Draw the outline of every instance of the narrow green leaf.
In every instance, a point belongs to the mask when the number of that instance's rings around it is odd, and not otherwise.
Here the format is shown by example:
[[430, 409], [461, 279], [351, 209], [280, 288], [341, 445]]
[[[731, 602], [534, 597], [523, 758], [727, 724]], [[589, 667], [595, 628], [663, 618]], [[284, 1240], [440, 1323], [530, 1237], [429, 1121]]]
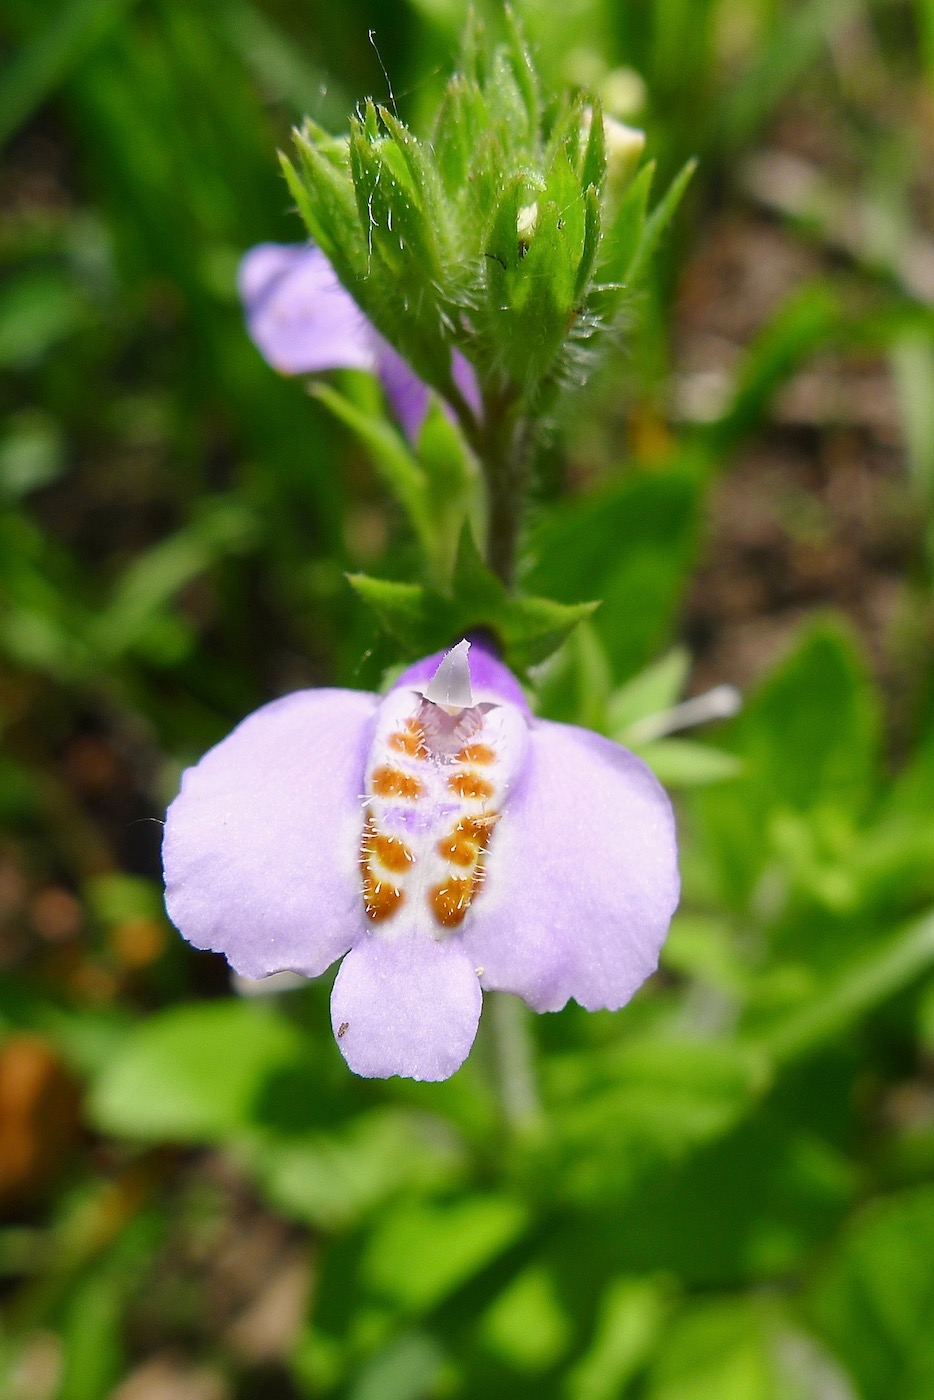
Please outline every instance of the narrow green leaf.
[[755, 1040], [755, 1044], [779, 1062], [792, 1060], [807, 1054], [848, 1029], [870, 1012], [925, 974], [934, 964], [934, 912], [908, 925], [857, 961], [809, 1002], [803, 1010], [796, 1011]]
[[664, 785], [673, 789], [706, 786], [734, 778], [742, 772], [742, 762], [736, 756], [697, 742], [681, 739], [661, 739], [637, 747], [636, 751]]
[[672, 182], [665, 194], [646, 219], [636, 252], [627, 270], [626, 281], [637, 282], [655, 249], [662, 234], [671, 220], [678, 207], [697, 166], [697, 159], [690, 159]]
[[428, 485], [423, 471], [402, 438], [381, 414], [369, 413], [353, 404], [330, 385], [317, 381], [311, 391], [336, 417], [352, 430], [368, 450], [379, 475], [405, 512], [427, 556], [431, 557], [434, 544], [432, 523], [428, 499]]
[[120, 22], [136, 0], [71, 0], [63, 6], [52, 9], [53, 21], [23, 41], [17, 55], [9, 62], [0, 75], [0, 149], [26, 123], [37, 109], [112, 30]]
[[387, 632], [415, 654], [421, 652], [428, 620], [428, 602], [425, 589], [420, 585], [378, 579], [362, 574], [347, 574], [348, 582], [360, 598], [372, 609]]

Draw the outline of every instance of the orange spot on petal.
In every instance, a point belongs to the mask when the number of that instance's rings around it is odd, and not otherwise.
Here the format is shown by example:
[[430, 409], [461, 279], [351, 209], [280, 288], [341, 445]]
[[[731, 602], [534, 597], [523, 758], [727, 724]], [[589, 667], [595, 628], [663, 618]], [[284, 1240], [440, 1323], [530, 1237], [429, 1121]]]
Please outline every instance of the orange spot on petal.
[[452, 830], [439, 840], [437, 846], [438, 854], [455, 864], [466, 868], [476, 865], [485, 851], [487, 839], [498, 818], [498, 814], [476, 818], [462, 818]]
[[424, 741], [424, 736], [421, 727], [414, 723], [409, 723], [404, 729], [393, 733], [389, 738], [388, 745], [391, 749], [411, 757], [424, 758], [428, 757], [428, 749]]
[[477, 800], [492, 797], [495, 790], [493, 785], [476, 773], [468, 772], [453, 773], [448, 780], [448, 786], [450, 790], [462, 798], [473, 799]]
[[382, 866], [386, 869], [393, 872], [404, 872], [414, 861], [414, 856], [406, 844], [399, 838], [382, 834], [375, 834], [372, 839], [371, 850]]
[[470, 878], [454, 877], [434, 887], [430, 893], [430, 904], [437, 922], [444, 927], [455, 927], [462, 922], [467, 912], [474, 892], [475, 882]]
[[437, 850], [440, 855], [454, 864], [464, 867], [471, 867], [476, 864], [480, 852], [477, 843], [453, 833], [442, 838], [438, 843]]
[[383, 797], [402, 797], [413, 800], [419, 797], [422, 791], [422, 785], [417, 777], [384, 765], [374, 771], [371, 778], [371, 786], [374, 794]]
[[363, 887], [365, 910], [368, 917], [374, 922], [380, 922], [393, 915], [403, 902], [404, 892], [387, 881], [377, 879], [369, 869], [364, 876]]
[[456, 757], [456, 762], [483, 765], [488, 765], [496, 762], [496, 755], [493, 749], [482, 743], [472, 743], [460, 750]]

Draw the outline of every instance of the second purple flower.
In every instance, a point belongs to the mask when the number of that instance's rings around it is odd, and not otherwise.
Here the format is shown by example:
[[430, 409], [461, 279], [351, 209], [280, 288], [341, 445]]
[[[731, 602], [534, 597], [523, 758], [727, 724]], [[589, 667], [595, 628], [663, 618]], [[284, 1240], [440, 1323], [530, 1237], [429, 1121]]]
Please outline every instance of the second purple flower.
[[[416, 439], [427, 412], [430, 390], [386, 340], [371, 325], [341, 283], [326, 256], [312, 244], [287, 245], [264, 243], [252, 248], [241, 260], [238, 285], [250, 335], [269, 365], [287, 375], [310, 374], [341, 368], [367, 370], [378, 376], [395, 415], [410, 441]], [[454, 381], [472, 409], [479, 410], [479, 394], [476, 380], [468, 361], [455, 349], [451, 364]]]

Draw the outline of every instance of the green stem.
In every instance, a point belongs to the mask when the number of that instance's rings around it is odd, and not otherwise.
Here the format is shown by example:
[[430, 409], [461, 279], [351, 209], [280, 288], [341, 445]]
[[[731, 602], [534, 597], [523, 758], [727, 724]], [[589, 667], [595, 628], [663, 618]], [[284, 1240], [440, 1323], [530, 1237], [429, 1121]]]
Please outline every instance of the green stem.
[[446, 390], [446, 397], [471, 448], [479, 461], [486, 483], [488, 502], [487, 561], [493, 571], [508, 588], [512, 585], [516, 566], [519, 535], [534, 438], [532, 420], [519, 414], [515, 390], [484, 392], [482, 415], [478, 419], [453, 381]]
[[521, 1000], [507, 993], [493, 992], [488, 995], [497, 1082], [504, 1119], [513, 1133], [534, 1130], [541, 1126], [543, 1115], [538, 1092], [534, 1064], [534, 1047], [529, 1028], [529, 1011]]
[[514, 402], [509, 397], [491, 398], [486, 401], [478, 454], [486, 481], [488, 498], [488, 525], [487, 556], [490, 567], [507, 587], [513, 584], [533, 439], [531, 421], [518, 415]]

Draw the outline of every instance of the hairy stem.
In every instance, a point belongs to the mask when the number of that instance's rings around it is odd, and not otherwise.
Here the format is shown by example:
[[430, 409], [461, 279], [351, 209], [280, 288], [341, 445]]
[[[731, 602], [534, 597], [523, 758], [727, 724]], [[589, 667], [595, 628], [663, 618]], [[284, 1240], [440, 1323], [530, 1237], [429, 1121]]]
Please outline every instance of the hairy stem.
[[508, 588], [513, 583], [533, 439], [531, 420], [519, 416], [511, 398], [491, 398], [486, 401], [478, 451], [487, 486], [489, 515], [488, 520], [487, 558], [491, 568]]

